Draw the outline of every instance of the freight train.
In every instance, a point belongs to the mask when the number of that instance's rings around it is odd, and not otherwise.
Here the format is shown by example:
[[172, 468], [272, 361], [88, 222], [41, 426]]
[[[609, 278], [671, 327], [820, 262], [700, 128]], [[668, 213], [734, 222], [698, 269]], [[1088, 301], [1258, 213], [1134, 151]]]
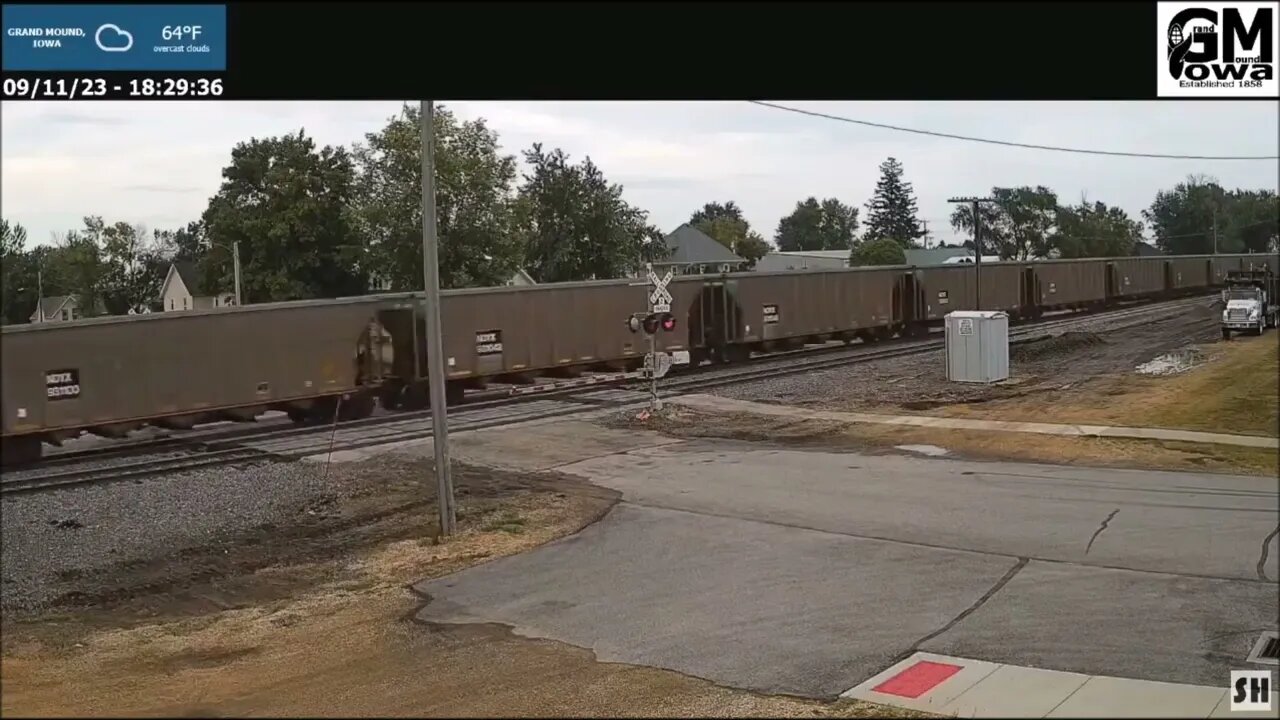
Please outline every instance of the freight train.
[[[283, 410], [296, 422], [367, 417], [379, 403], [389, 409], [427, 406], [425, 336], [420, 293], [395, 293], [326, 300], [289, 302], [3, 327], [1, 335], [3, 431], [0, 455], [6, 464], [39, 459], [43, 443], [57, 444], [86, 432], [115, 438], [146, 425], [180, 429], [220, 420], [248, 421], [269, 410]], [[996, 310], [1024, 320], [1052, 310], [1097, 308], [1121, 301], [1203, 292], [1223, 285], [1228, 272], [1264, 267], [1280, 273], [1280, 256], [1269, 254], [1059, 260], [922, 267], [907, 266], [678, 276], [668, 287], [676, 326], [654, 336], [658, 350], [687, 353], [692, 363], [745, 361], [750, 355], [831, 340], [870, 341], [925, 332], [952, 311], [979, 309]], [[465, 391], [491, 382], [522, 383], [536, 376], [573, 376], [584, 371], [637, 369], [647, 351], [646, 337], [628, 328], [628, 318], [645, 308], [647, 289], [628, 279], [444, 291], [441, 302], [448, 401], [457, 402]]]

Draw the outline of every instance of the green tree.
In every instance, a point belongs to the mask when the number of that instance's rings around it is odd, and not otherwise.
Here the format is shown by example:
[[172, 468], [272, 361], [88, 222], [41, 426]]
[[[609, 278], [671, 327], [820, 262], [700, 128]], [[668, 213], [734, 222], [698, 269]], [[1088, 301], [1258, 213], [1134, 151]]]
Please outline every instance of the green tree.
[[105, 226], [100, 217], [85, 217], [83, 229], [68, 231], [55, 241], [54, 245], [37, 248], [36, 261], [40, 273], [43, 296], [72, 295], [76, 297], [83, 316], [90, 317], [100, 314], [104, 307], [105, 278], [109, 268], [103, 256], [102, 237]]
[[780, 220], [775, 236], [775, 245], [782, 251], [827, 250], [851, 250], [858, 225], [858, 210], [831, 197], [820, 202], [814, 196], [798, 203], [792, 213]]
[[911, 183], [903, 181], [903, 167], [899, 161], [890, 157], [880, 165], [881, 174], [872, 198], [867, 204], [866, 238], [890, 238], [905, 248], [918, 247], [919, 241], [927, 235], [917, 216], [917, 204]]
[[[433, 114], [435, 186], [440, 281], [443, 287], [488, 286], [503, 284], [521, 265], [523, 250], [515, 225], [514, 183], [517, 175], [516, 157], [499, 153], [498, 135], [481, 119], [460, 122], [452, 112], [440, 106]], [[417, 107], [407, 105], [378, 132], [367, 134], [365, 145], [357, 145], [353, 153], [358, 168], [355, 219], [360, 236], [367, 239], [367, 254], [356, 258], [364, 273], [386, 278], [395, 290], [414, 290], [423, 288], [421, 186], [421, 114]]]
[[[1043, 186], [1032, 187], [1025, 186], [1014, 188], [992, 187], [989, 202], [980, 204], [981, 234], [983, 254], [997, 254], [1003, 259], [1027, 259], [1047, 256], [1052, 247], [1058, 203], [1056, 193]], [[966, 203], [956, 207], [951, 217], [951, 225], [958, 231], [973, 233], [973, 214], [971, 205]]]
[[771, 247], [759, 234], [752, 229], [739, 208], [733, 201], [722, 204], [714, 202], [707, 204], [691, 216], [689, 223], [748, 261], [748, 268], [770, 251]]
[[659, 259], [665, 251], [661, 233], [648, 223], [646, 212], [630, 205], [622, 198], [623, 186], [609, 183], [599, 168], [589, 158], [572, 165], [563, 150], [544, 151], [541, 144], [536, 144], [523, 154], [529, 169], [518, 197], [518, 223], [526, 242], [526, 268], [539, 283], [620, 277], [635, 270], [640, 261]]
[[[1212, 178], [1193, 175], [1170, 190], [1158, 192], [1150, 208], [1143, 211], [1143, 216], [1154, 235], [1156, 245], [1167, 254], [1205, 254], [1214, 252], [1214, 239], [1215, 209], [1223, 216], [1217, 219], [1220, 225], [1228, 220], [1224, 210], [1229, 200], [1226, 191]], [[1240, 248], [1223, 247], [1221, 236], [1219, 250], [1226, 252]]]
[[1056, 210], [1056, 233], [1052, 239], [1052, 245], [1057, 248], [1061, 258], [1112, 257], [1132, 255], [1137, 242], [1142, 240], [1142, 223], [1130, 219], [1123, 209], [1109, 206], [1101, 202], [1089, 203], [1083, 199], [1079, 205], [1060, 207]]
[[35, 264], [34, 255], [26, 249], [27, 230], [20, 224], [0, 218], [0, 304], [0, 317], [7, 324], [27, 322], [34, 308], [37, 296]]
[[889, 237], [874, 237], [863, 240], [855, 245], [850, 256], [850, 265], [855, 266], [900, 265], [906, 264], [905, 250], [899, 242]]
[[[354, 180], [354, 167], [346, 149], [327, 146], [318, 150], [314, 141], [303, 132], [239, 143], [232, 151], [231, 163], [222, 171], [223, 182], [217, 194], [211, 198], [201, 220], [210, 242], [229, 247], [238, 240], [242, 267], [242, 289], [246, 302], [313, 298], [360, 294], [366, 287], [354, 268], [351, 247], [356, 247], [350, 219]], [[219, 290], [233, 287], [232, 268], [226, 266], [219, 278]]]
[[145, 227], [122, 222], [106, 226], [100, 217], [94, 217], [92, 226], [95, 237], [101, 248], [101, 258], [104, 266], [101, 285], [104, 308], [108, 314], [117, 315], [141, 312], [156, 305], [169, 263], [155, 239], [149, 237]]
[[1227, 193], [1225, 208], [1219, 214], [1219, 252], [1275, 252], [1280, 235], [1280, 200], [1273, 190], [1244, 190], [1238, 189]]

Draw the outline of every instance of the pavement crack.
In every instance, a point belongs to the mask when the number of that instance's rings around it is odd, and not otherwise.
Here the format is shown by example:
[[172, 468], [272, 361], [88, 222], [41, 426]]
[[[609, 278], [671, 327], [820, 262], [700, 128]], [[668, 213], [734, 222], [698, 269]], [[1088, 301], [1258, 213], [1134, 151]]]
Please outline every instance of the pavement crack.
[[951, 629], [960, 622], [979, 609], [1015, 577], [1030, 561], [1030, 557], [1019, 557], [1016, 563], [981, 596], [974, 603], [954, 617], [942, 627], [921, 638], [914, 643], [894, 661], [898, 662], [905, 659], [919, 650], [921, 646]]
[[1263, 540], [1260, 557], [1256, 567], [1257, 575], [1260, 580], [1265, 581], [1269, 581], [1266, 571], [1266, 565], [1269, 555], [1269, 547], [1272, 540], [1275, 539], [1280, 532], [1280, 525]]
[[1088, 555], [1092, 546], [1097, 538], [1108, 526], [1110, 522], [1116, 515], [1119, 511], [1119, 508], [1116, 508], [1104, 519], [1097, 530], [1092, 535], [1087, 545], [1085, 554]]

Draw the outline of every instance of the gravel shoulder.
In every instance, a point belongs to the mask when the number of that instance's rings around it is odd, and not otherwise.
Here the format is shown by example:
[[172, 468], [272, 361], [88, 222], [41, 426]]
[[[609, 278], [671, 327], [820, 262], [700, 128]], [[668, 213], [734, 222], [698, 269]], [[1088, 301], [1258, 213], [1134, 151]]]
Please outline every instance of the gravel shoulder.
[[411, 620], [424, 601], [408, 585], [531, 548], [576, 532], [609, 512], [618, 493], [558, 474], [455, 464], [459, 533], [443, 542], [436, 536], [434, 480], [421, 457], [390, 453], [359, 462], [271, 464], [3, 499], [3, 601], [0, 713], [17, 716], [533, 716], [915, 717], [921, 715], [856, 701], [829, 703], [743, 692], [665, 670], [599, 662], [590, 651], [555, 642], [519, 638], [502, 627], [482, 625], [430, 626]]
[[1010, 379], [989, 385], [950, 382], [946, 378], [945, 354], [942, 350], [884, 361], [863, 363], [714, 389], [713, 394], [742, 399], [835, 410], [845, 410], [919, 413], [964, 403], [982, 403], [1070, 389], [1095, 378], [1114, 374], [1132, 375], [1137, 366], [1163, 354], [1214, 341], [1220, 336], [1217, 324], [1221, 313], [1216, 302], [1208, 300], [1177, 307], [1147, 323], [1132, 326], [1133, 318], [1112, 319], [1104, 315], [1093, 317], [1065, 332], [1053, 332], [1029, 342], [1015, 342], [1010, 347]]
[[[1208, 299], [1142, 325], [1120, 328], [1103, 316], [1083, 327], [1011, 346], [1011, 378], [988, 386], [947, 381], [943, 351], [725, 387], [710, 391], [720, 396], [829, 410], [960, 417], [983, 419], [1146, 426], [1276, 436], [1280, 400], [1277, 334], [1220, 342], [1218, 305]], [[1174, 442], [1068, 437], [787, 420], [740, 414], [718, 415], [677, 407], [670, 412], [642, 421], [622, 415], [606, 421], [613, 427], [645, 427], [677, 437], [711, 437], [866, 452], [942, 452], [971, 459], [1014, 460], [1086, 465], [1275, 475], [1280, 459], [1275, 451]], [[1137, 368], [1169, 356], [1190, 368], [1171, 374], [1141, 374]]]

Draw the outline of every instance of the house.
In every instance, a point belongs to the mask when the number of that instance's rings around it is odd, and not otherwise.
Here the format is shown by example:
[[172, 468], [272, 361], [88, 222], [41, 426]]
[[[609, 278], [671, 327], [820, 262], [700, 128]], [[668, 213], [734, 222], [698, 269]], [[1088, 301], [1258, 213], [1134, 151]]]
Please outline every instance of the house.
[[29, 319], [31, 323], [42, 322], [53, 322], [74, 320], [82, 318], [82, 312], [78, 300], [73, 296], [52, 296], [41, 299]]
[[1134, 244], [1132, 252], [1133, 256], [1144, 257], [1164, 255], [1159, 249], [1153, 245], [1143, 241], [1139, 241]]
[[162, 311], [202, 310], [235, 305], [235, 296], [231, 293], [208, 293], [201, 284], [195, 266], [190, 263], [172, 263], [161, 287]]
[[667, 257], [653, 263], [655, 268], [673, 267], [680, 274], [725, 273], [742, 269], [748, 262], [717, 241], [691, 225], [685, 223], [666, 236], [663, 241], [670, 252]]
[[814, 250], [812, 251], [776, 251], [768, 253], [757, 261], [754, 269], [761, 272], [812, 269], [837, 269], [849, 267], [850, 251], [846, 250]]
[[524, 269], [517, 269], [509, 279], [503, 284], [506, 286], [529, 286], [538, 284]]

